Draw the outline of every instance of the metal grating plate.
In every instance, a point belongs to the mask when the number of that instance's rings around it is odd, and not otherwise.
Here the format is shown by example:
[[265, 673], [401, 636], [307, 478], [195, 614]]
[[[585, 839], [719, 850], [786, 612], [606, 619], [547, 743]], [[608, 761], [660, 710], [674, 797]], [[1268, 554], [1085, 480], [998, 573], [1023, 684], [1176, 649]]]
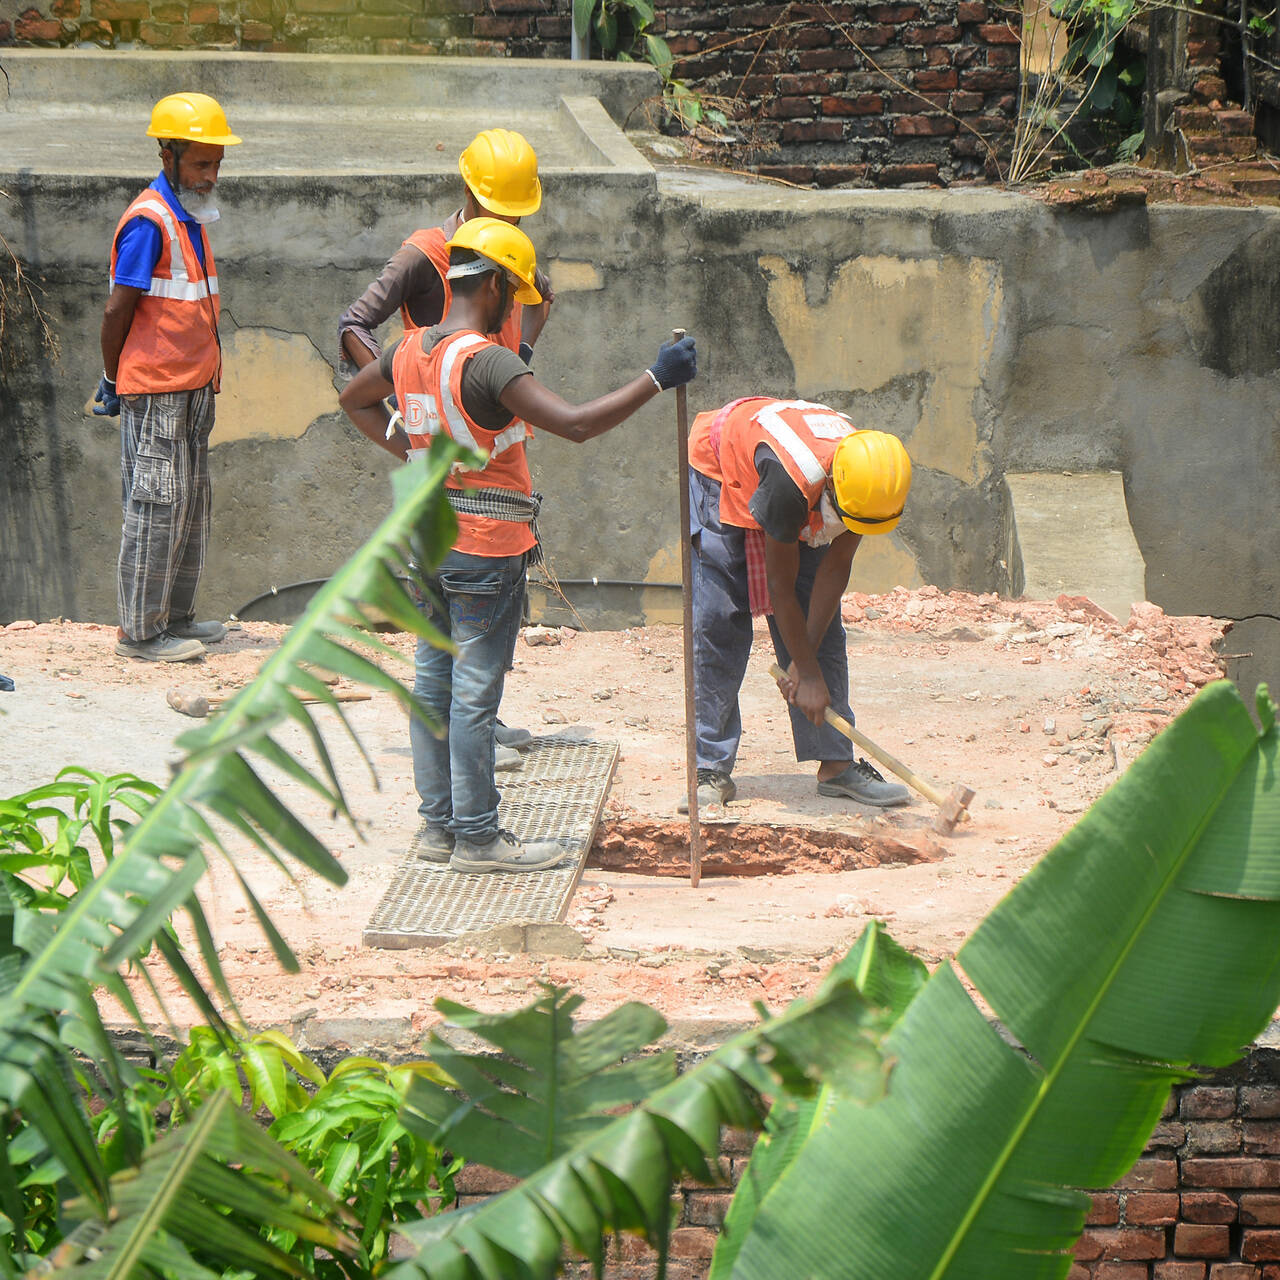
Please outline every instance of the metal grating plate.
[[498, 774], [500, 823], [523, 840], [556, 838], [566, 845], [566, 859], [554, 868], [538, 872], [460, 874], [443, 865], [417, 860], [411, 845], [394, 870], [392, 881], [361, 935], [364, 946], [397, 949], [438, 946], [467, 933], [514, 921], [548, 923], [562, 921], [591, 847], [618, 757], [618, 744], [565, 737], [539, 738], [522, 755], [522, 769]]

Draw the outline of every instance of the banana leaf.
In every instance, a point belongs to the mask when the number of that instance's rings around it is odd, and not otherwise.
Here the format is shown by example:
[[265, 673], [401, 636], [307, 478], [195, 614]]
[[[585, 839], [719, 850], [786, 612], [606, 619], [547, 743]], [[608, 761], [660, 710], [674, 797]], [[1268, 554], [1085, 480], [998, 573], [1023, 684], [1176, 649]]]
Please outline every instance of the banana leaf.
[[[522, 1168], [536, 1139], [561, 1150], [517, 1186], [474, 1207], [401, 1228], [421, 1251], [390, 1273], [390, 1280], [528, 1277], [545, 1280], [557, 1274], [564, 1245], [585, 1256], [602, 1275], [606, 1232], [639, 1232], [665, 1256], [670, 1225], [672, 1180], [687, 1174], [713, 1182], [722, 1126], [759, 1127], [766, 1093], [811, 1094], [824, 1077], [838, 1081], [841, 1091], [864, 1100], [880, 1096], [887, 1070], [877, 1046], [886, 1024], [883, 1012], [867, 1004], [849, 977], [834, 973], [811, 1000], [794, 1002], [785, 1012], [740, 1035], [625, 1113], [598, 1124], [595, 1108], [615, 1085], [610, 1084], [585, 1107], [589, 1122], [575, 1121], [571, 1099], [556, 1106], [563, 1126], [528, 1130], [529, 1113], [518, 1106], [519, 1092], [533, 1083], [527, 1061], [540, 1057], [550, 1070], [566, 1058], [554, 1043], [570, 1032], [557, 1014], [564, 992], [540, 1000], [541, 1017], [502, 1015], [488, 1021], [483, 1033], [494, 1045], [520, 1046], [525, 1063], [501, 1064], [480, 1054], [452, 1056], [447, 1069], [455, 1079], [477, 1080], [484, 1097], [484, 1122], [469, 1127], [466, 1121], [477, 1110], [464, 1098], [440, 1126], [435, 1090], [423, 1088], [411, 1092], [405, 1125], [432, 1124], [431, 1134], [444, 1132], [457, 1155], [494, 1161], [497, 1167]], [[639, 1050], [638, 1035], [662, 1029], [651, 1010], [642, 1018], [627, 1006], [618, 1021], [581, 1053], [578, 1061], [613, 1062], [613, 1051]], [[499, 1138], [506, 1131], [519, 1153], [504, 1158]], [[623, 1065], [617, 1079], [633, 1084], [642, 1082]], [[552, 1086], [543, 1081], [536, 1086], [544, 1098]], [[497, 1095], [510, 1091], [511, 1107]]]
[[[1263, 687], [1258, 693], [1259, 733], [1233, 685], [1210, 684], [1021, 883], [998, 905], [950, 963], [940, 965], [883, 1044], [895, 1062], [884, 1102], [866, 1108], [839, 1098], [762, 1204], [731, 1273], [736, 1280], [774, 1280], [785, 1257], [787, 1275], [849, 1279], [911, 1276], [941, 1280], [1029, 1280], [1066, 1276], [1090, 1200], [1080, 1189], [1112, 1185], [1140, 1154], [1174, 1082], [1235, 1060], [1280, 1004], [1280, 817], [1275, 710]], [[974, 986], [992, 1018], [968, 995], [961, 976]]]

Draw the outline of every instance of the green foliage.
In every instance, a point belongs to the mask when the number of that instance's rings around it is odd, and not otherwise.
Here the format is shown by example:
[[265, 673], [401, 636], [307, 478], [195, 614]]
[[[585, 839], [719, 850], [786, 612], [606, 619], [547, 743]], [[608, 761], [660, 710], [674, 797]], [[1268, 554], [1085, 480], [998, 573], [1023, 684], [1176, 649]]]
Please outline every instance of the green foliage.
[[[950, 963], [941, 964], [884, 1042], [896, 1062], [885, 1101], [869, 1108], [838, 1099], [764, 1201], [738, 1255], [734, 1280], [776, 1276], [779, 1255], [797, 1276], [846, 1274], [853, 1257], [861, 1274], [1032, 1279], [1066, 1276], [1090, 1200], [1075, 1188], [1111, 1186], [1140, 1153], [1173, 1084], [1200, 1068], [1226, 1065], [1264, 1027], [1280, 1001], [1280, 737], [1266, 690], [1259, 690], [1260, 735], [1232, 685], [1212, 683], [990, 915]], [[997, 1032], [961, 984], [962, 973], [1000, 1023]]]
[[[552, 1277], [557, 1273], [563, 1245], [571, 1246], [601, 1269], [606, 1231], [637, 1231], [665, 1255], [670, 1225], [670, 1183], [685, 1174], [713, 1182], [722, 1125], [759, 1127], [765, 1094], [810, 1097], [824, 1078], [843, 1094], [866, 1101], [883, 1094], [886, 1066], [876, 1046], [886, 1024], [884, 1014], [866, 1003], [849, 977], [831, 975], [817, 994], [737, 1037], [678, 1077], [671, 1057], [627, 1061], [666, 1026], [654, 1012], [633, 1004], [580, 1033], [569, 1018], [579, 1001], [551, 987], [530, 1010], [489, 1016], [446, 1002], [436, 1003], [454, 1022], [502, 1051], [502, 1058], [458, 1054], [433, 1037], [431, 1053], [468, 1092], [466, 1099], [449, 1102], [437, 1089], [414, 1082], [405, 1120], [462, 1155], [525, 1178], [518, 1186], [462, 1212], [446, 1214], [406, 1229], [421, 1251], [393, 1272], [394, 1277]], [[623, 1114], [609, 1114], [643, 1089], [653, 1090]], [[566, 1079], [541, 1074], [565, 1069]]]
[[[292, 1189], [312, 1182], [263, 1135], [262, 1169], [230, 1168], [218, 1179], [204, 1153], [219, 1147], [238, 1120], [216, 1118], [197, 1130], [212, 1102], [150, 1147], [152, 1122], [129, 1096], [144, 1081], [105, 1031], [94, 996], [102, 986], [145, 1028], [146, 1024], [118, 971], [129, 964], [159, 1000], [151, 965], [166, 966], [218, 1037], [233, 1039], [224, 1009], [235, 1010], [209, 925], [195, 893], [211, 849], [230, 865], [282, 966], [297, 968], [293, 953], [251, 891], [220, 831], [237, 833], [290, 875], [298, 864], [338, 884], [346, 878], [339, 863], [258, 776], [251, 754], [321, 796], [335, 811], [350, 816], [323, 733], [301, 698], [306, 693], [345, 722], [323, 674], [337, 673], [384, 690], [421, 718], [421, 707], [379, 661], [405, 659], [373, 635], [373, 621], [386, 618], [433, 643], [446, 643], [425, 622], [399, 578], [437, 565], [453, 542], [457, 524], [441, 487], [451, 463], [468, 455], [441, 438], [426, 458], [400, 469], [394, 477], [397, 504], [373, 536], [325, 586], [255, 679], [214, 721], [180, 739], [188, 754], [168, 788], [153, 798], [128, 781], [90, 779], [88, 798], [29, 795], [5, 810], [3, 854], [10, 860], [0, 879], [0, 1158], [0, 1228], [10, 1244], [0, 1252], [0, 1276], [17, 1275], [14, 1257], [48, 1243], [47, 1214], [26, 1199], [23, 1183], [35, 1172], [58, 1169], [58, 1199], [74, 1194], [85, 1226], [57, 1250], [74, 1263], [79, 1241], [103, 1236], [107, 1255], [142, 1259], [149, 1248], [165, 1252], [164, 1271], [193, 1275], [183, 1235], [169, 1226], [169, 1186], [205, 1187], [209, 1209], [196, 1244], [236, 1249], [235, 1212], [260, 1174], [287, 1176], [287, 1198], [258, 1197], [278, 1228], [336, 1251], [359, 1247], [345, 1235], [313, 1227], [292, 1208]], [[42, 808], [54, 798], [73, 801], [68, 823], [87, 819], [105, 863], [89, 881], [83, 879], [82, 827], [60, 845], [40, 824], [63, 821]], [[56, 899], [44, 895], [25, 860], [40, 845], [66, 860]], [[116, 1108], [110, 1141], [100, 1148], [83, 1092], [87, 1084], [97, 1106]], [[292, 720], [310, 741], [314, 761], [281, 745], [273, 734]], [[170, 919], [185, 913], [199, 972], [178, 943]], [[136, 822], [114, 817], [103, 818], [114, 803], [131, 810]], [[323, 1216], [327, 1192], [316, 1182], [316, 1222]], [[93, 1072], [76, 1080], [76, 1062], [92, 1062]], [[273, 1253], [254, 1273], [271, 1272]], [[15, 1164], [9, 1152], [16, 1142], [23, 1158]]]

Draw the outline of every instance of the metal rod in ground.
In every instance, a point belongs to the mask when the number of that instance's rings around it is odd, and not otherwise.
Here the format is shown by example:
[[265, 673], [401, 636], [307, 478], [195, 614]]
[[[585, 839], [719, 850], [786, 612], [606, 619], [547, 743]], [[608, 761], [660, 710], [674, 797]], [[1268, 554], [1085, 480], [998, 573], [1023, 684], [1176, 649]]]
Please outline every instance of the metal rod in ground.
[[[676, 389], [678, 468], [677, 480], [680, 497], [682, 601], [686, 759], [686, 780], [690, 837], [690, 885], [696, 888], [700, 884], [702, 847], [698, 808], [696, 754], [696, 722], [693, 639], [692, 561], [690, 519], [688, 444], [688, 418], [686, 388], [682, 385]], [[685, 336], [685, 329], [673, 329], [673, 340], [678, 341]]]

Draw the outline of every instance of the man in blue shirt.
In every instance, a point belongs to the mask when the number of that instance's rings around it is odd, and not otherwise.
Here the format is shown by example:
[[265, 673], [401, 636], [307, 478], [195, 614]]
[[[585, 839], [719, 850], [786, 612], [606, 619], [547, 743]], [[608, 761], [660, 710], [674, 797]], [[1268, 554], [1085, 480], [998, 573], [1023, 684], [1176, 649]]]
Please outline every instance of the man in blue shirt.
[[178, 93], [161, 100], [153, 110], [148, 135], [159, 139], [162, 173], [129, 206], [116, 229], [111, 260], [111, 291], [105, 305], [100, 338], [104, 370], [95, 399], [94, 414], [121, 417], [122, 538], [118, 567], [119, 630], [116, 653], [152, 661], [179, 661], [202, 657], [205, 643], [223, 639], [227, 631], [220, 622], [196, 622], [193, 604], [208, 541], [210, 500], [208, 446], [221, 370], [218, 279], [205, 225], [219, 218], [214, 191], [225, 146], [238, 144], [218, 103], [204, 94]]

